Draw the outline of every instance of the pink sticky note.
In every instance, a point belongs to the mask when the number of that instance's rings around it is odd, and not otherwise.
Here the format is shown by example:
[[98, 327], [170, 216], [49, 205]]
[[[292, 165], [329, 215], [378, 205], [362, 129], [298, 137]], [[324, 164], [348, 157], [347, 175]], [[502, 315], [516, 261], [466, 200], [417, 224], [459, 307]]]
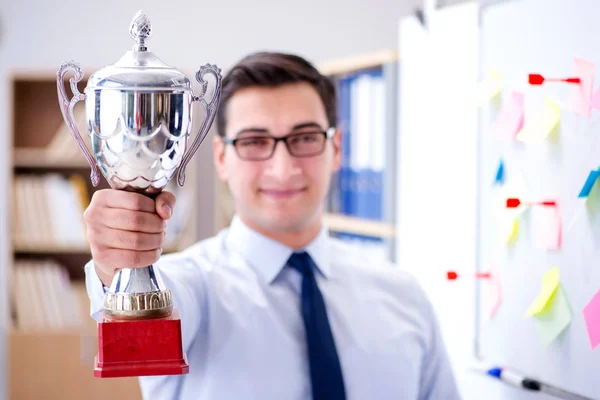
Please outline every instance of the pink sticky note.
[[587, 117], [590, 116], [592, 104], [592, 95], [594, 76], [594, 70], [595, 68], [593, 63], [584, 59], [578, 58], [574, 58], [575, 68], [574, 77], [580, 78], [581, 82], [580, 84], [574, 84], [575, 90], [574, 96], [572, 97], [571, 104], [571, 108], [574, 113]]
[[595, 349], [600, 343], [600, 289], [593, 297], [589, 303], [585, 306], [583, 310], [584, 318], [586, 325], [588, 335], [592, 349]]
[[491, 307], [489, 312], [490, 318], [494, 317], [502, 302], [503, 298], [502, 290], [501, 281], [497, 274], [493, 274], [489, 282], [490, 288], [491, 303]]
[[597, 90], [593, 96], [591, 103], [591, 107], [595, 109], [600, 110], [600, 85]]
[[557, 201], [555, 206], [536, 206], [533, 215], [535, 219], [536, 242], [538, 248], [550, 250], [558, 250], [561, 248], [562, 240], [562, 216]]
[[505, 139], [513, 139], [523, 126], [524, 122], [524, 97], [523, 93], [517, 92], [512, 92], [510, 98], [503, 106], [496, 120], [492, 129], [494, 136]]
[[481, 289], [482, 289], [481, 304], [482, 315], [485, 321], [489, 321], [493, 319], [502, 304], [503, 299], [501, 279], [497, 262], [492, 262], [490, 270], [490, 277], [487, 279], [480, 279]]
[[555, 206], [555, 212], [554, 225], [556, 229], [555, 231], [556, 235], [556, 248], [554, 249], [560, 249], [562, 245], [562, 215], [559, 206], [557, 206], [559, 205]]

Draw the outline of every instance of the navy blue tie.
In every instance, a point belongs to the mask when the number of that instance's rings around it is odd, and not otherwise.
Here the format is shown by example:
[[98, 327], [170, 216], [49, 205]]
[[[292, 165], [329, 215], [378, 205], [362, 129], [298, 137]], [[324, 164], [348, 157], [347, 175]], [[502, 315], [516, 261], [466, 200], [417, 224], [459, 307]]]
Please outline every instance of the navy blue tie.
[[300, 272], [303, 278], [302, 283], [302, 294], [301, 307], [306, 333], [312, 388], [313, 400], [342, 400], [346, 399], [342, 372], [334, 340], [329, 323], [325, 304], [314, 275], [315, 264], [307, 252], [293, 253], [286, 264]]

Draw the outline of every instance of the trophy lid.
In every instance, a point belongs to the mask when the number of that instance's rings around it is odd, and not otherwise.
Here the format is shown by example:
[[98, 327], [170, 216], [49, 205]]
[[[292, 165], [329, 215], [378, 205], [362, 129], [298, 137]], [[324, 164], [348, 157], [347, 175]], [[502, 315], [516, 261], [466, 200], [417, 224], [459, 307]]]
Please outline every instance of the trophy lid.
[[181, 72], [163, 62], [152, 52], [148, 51], [145, 43], [152, 33], [152, 29], [149, 18], [140, 10], [132, 20], [129, 32], [131, 36], [136, 42], [132, 50], [127, 52], [123, 57], [114, 64], [103, 68], [90, 76], [86, 90], [107, 89], [165, 91], [171, 91], [191, 90], [190, 80]]

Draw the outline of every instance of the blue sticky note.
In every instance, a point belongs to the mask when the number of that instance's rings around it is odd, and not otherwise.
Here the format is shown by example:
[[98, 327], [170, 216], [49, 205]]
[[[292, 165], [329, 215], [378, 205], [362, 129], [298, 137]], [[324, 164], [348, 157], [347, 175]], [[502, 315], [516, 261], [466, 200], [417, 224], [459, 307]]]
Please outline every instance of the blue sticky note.
[[502, 160], [500, 160], [496, 174], [495, 181], [495, 183], [502, 183], [504, 180], [504, 164]]
[[590, 172], [585, 183], [578, 196], [580, 198], [584, 198], [588, 197], [596, 181], [600, 175], [600, 169], [598, 170], [594, 170], [590, 171]]

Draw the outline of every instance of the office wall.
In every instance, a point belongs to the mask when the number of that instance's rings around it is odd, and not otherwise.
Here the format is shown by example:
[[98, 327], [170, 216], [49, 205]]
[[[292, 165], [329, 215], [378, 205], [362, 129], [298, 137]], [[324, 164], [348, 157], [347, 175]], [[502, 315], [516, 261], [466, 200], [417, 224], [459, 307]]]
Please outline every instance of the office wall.
[[[316, 63], [384, 48], [396, 48], [396, 28], [398, 19], [412, 9], [421, 0], [305, 0], [300, 2], [291, 0], [262, 0], [254, 2], [244, 0], [192, 1], [173, 0], [168, 2], [155, 0], [140, 2], [118, 0], [89, 1], [1, 0], [0, 8], [0, 188], [8, 187], [10, 174], [7, 165], [10, 129], [7, 79], [10, 71], [27, 69], [55, 71], [62, 62], [71, 59], [79, 61], [88, 77], [90, 70], [115, 62], [132, 46], [128, 33], [129, 22], [140, 7], [149, 15], [154, 27], [154, 33], [147, 45], [164, 61], [190, 74], [205, 62], [215, 63], [225, 69], [246, 53], [258, 50], [281, 50], [300, 53]], [[8, 252], [7, 197], [0, 194], [0, 294], [6, 291], [6, 272], [10, 257]], [[212, 197], [212, 168], [209, 150], [199, 151], [201, 173], [199, 179], [207, 184], [205, 196]], [[0, 334], [0, 388], [6, 388], [4, 357], [4, 336]], [[5, 304], [0, 304], [1, 329], [4, 325]], [[4, 400], [5, 392], [0, 389], [0, 400]]]
[[430, 9], [426, 16], [427, 24], [425, 28], [415, 17], [406, 17], [399, 22], [399, 50], [403, 57], [399, 80], [399, 98], [398, 183], [397, 216], [398, 232], [396, 253], [400, 267], [411, 272], [425, 289], [436, 311], [442, 333], [464, 400], [488, 399], [489, 394], [480, 389], [480, 381], [466, 370], [472, 357], [475, 286], [468, 277], [451, 284], [445, 279], [447, 270], [454, 270], [467, 277], [475, 271], [477, 130], [477, 116], [474, 102], [477, 80], [478, 56], [478, 5], [471, 3], [437, 11]]

